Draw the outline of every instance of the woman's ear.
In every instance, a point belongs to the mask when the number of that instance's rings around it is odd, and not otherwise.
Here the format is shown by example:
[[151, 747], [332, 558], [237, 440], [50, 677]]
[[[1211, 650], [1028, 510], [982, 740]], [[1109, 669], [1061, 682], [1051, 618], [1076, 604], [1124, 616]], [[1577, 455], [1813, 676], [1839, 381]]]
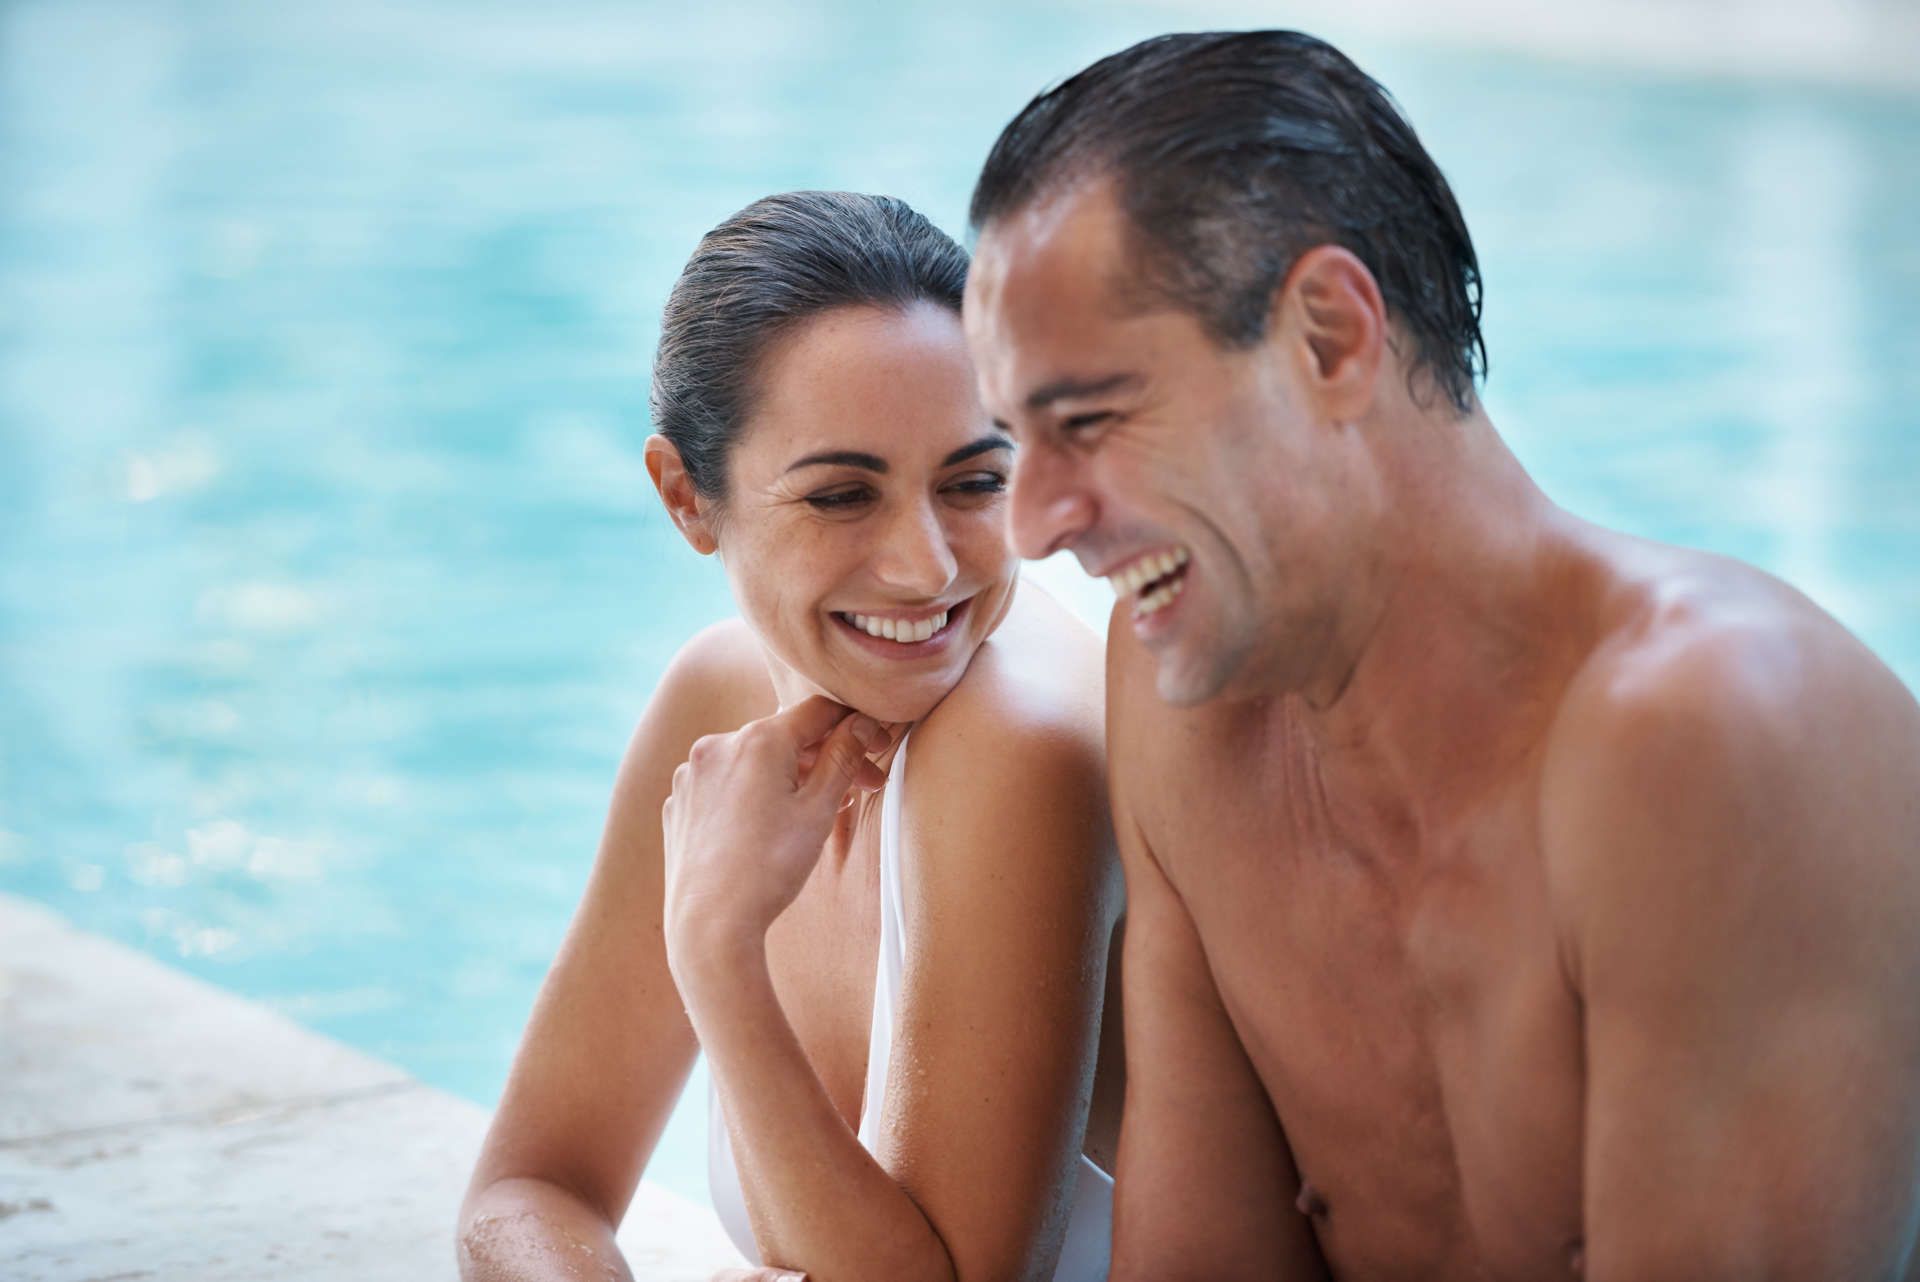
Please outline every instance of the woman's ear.
[[697, 494], [678, 449], [665, 436], [656, 433], [648, 437], [643, 448], [645, 466], [673, 523], [696, 552], [706, 556], [717, 549], [710, 505]]

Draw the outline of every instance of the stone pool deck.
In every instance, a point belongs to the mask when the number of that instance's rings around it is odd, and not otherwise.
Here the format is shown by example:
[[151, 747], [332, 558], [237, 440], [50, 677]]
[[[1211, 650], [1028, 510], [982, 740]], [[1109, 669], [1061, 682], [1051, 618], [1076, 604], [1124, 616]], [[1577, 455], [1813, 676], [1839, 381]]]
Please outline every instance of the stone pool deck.
[[[0, 894], [0, 1277], [9, 1282], [131, 1282], [135, 1279], [243, 1280], [452, 1279], [454, 1214], [486, 1124], [486, 1112], [269, 1011], [72, 926], [39, 905]], [[636, 1278], [704, 1282], [714, 1269], [738, 1261], [711, 1212], [659, 1187], [643, 1184], [619, 1237]]]

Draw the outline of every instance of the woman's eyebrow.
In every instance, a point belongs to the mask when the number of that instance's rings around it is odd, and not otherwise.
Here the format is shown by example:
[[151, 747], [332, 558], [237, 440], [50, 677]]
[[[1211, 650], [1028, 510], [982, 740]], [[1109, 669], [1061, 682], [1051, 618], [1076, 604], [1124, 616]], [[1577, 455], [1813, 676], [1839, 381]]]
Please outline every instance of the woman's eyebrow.
[[[844, 450], [830, 450], [806, 455], [790, 464], [786, 471], [791, 472], [808, 466], [829, 465], [851, 466], [881, 474], [891, 470], [886, 460], [876, 455], [860, 451]], [[1012, 442], [1003, 434], [993, 433], [982, 437], [950, 453], [941, 463], [941, 467], [949, 467], [983, 453], [998, 449], [1012, 449]]]
[[876, 455], [858, 451], [839, 450], [819, 452], [805, 456], [790, 464], [786, 471], [791, 472], [807, 466], [824, 465], [846, 465], [860, 468], [883, 474], [889, 471], [888, 462]]
[[942, 462], [941, 467], [949, 467], [973, 457], [997, 449], [1013, 449], [1013, 442], [1007, 437], [997, 432], [982, 437], [967, 445], [960, 447], [948, 455]]

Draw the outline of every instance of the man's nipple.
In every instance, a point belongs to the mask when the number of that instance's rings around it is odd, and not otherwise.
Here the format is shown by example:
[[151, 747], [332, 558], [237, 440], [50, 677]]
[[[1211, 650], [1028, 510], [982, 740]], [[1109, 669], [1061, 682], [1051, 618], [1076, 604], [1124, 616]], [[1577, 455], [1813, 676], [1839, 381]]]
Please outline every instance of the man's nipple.
[[1301, 1214], [1317, 1219], [1326, 1217], [1329, 1209], [1328, 1204], [1323, 1194], [1308, 1180], [1303, 1179], [1299, 1193], [1296, 1199], [1296, 1208]]

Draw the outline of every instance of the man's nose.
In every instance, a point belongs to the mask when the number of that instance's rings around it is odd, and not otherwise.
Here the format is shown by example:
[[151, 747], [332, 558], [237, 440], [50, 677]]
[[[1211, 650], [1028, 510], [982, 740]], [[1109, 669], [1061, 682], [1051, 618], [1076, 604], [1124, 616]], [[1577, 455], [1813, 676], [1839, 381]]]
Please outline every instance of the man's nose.
[[1013, 550], [1022, 558], [1038, 560], [1073, 545], [1093, 523], [1096, 508], [1091, 498], [1075, 480], [1073, 466], [1044, 447], [1022, 449], [1016, 453], [1010, 483], [1008, 535]]
[[936, 597], [952, 585], [957, 574], [958, 565], [949, 539], [936, 511], [927, 503], [902, 506], [887, 530], [881, 546], [877, 569], [878, 577], [891, 586], [917, 596]]

